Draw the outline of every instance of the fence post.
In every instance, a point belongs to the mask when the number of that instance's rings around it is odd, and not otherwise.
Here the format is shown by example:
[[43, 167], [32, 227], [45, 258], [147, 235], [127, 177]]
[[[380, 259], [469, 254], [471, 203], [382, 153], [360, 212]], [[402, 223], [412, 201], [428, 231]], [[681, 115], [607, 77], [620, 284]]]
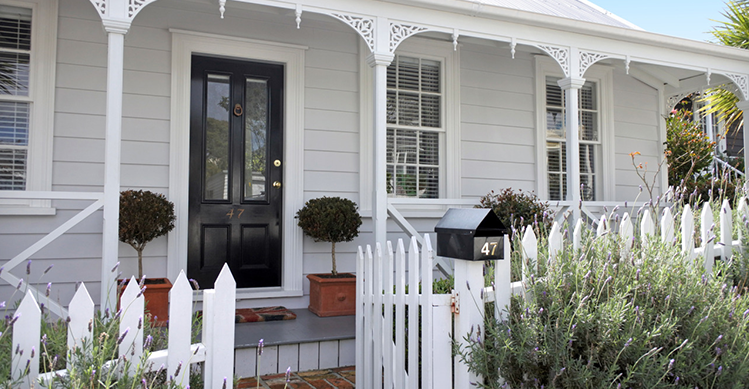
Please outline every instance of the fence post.
[[[455, 332], [454, 336], [458, 342], [461, 350], [467, 350], [470, 342], [463, 338], [469, 336], [474, 339], [479, 335], [483, 340], [483, 328], [484, 306], [481, 292], [484, 287], [483, 269], [484, 261], [477, 261], [458, 260], [454, 261], [455, 269], [455, 288], [459, 299], [460, 309], [456, 315]], [[467, 365], [456, 355], [455, 360], [455, 389], [466, 389], [471, 387], [471, 383], [479, 382], [481, 378], [474, 373], [469, 372]]]
[[[13, 317], [13, 330], [11, 364], [12, 367], [11, 376], [14, 381], [23, 378], [22, 382], [20, 382], [19, 388], [26, 389], [38, 386], [37, 379], [39, 370], [40, 338], [41, 311], [37, 303], [30, 290], [26, 294]], [[29, 374], [24, 377], [24, 372], [28, 369]], [[15, 350], [20, 350], [16, 355]]]
[[[504, 238], [504, 259], [502, 260], [494, 261], [495, 269], [494, 289], [495, 297], [495, 317], [497, 321], [501, 321], [508, 320], [512, 293], [511, 286], [511, 250], [509, 236], [505, 235]], [[504, 307], [507, 307], [507, 317], [504, 317], [503, 311]]]

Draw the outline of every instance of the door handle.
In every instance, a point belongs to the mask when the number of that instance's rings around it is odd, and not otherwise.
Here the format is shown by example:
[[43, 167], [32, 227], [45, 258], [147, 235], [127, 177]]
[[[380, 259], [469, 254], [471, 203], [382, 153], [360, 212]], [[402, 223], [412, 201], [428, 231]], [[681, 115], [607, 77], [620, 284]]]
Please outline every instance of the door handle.
[[272, 185], [274, 186], [272, 187], [279, 189], [277, 188], [281, 188], [282, 185], [281, 182], [277, 181], [274, 181]]

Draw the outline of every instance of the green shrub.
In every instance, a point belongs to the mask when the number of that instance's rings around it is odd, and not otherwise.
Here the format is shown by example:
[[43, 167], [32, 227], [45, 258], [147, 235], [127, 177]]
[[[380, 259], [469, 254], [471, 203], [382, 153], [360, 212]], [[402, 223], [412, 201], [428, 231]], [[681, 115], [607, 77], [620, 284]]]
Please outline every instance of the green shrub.
[[671, 115], [665, 118], [667, 130], [666, 153], [668, 165], [668, 180], [669, 186], [677, 186], [690, 181], [705, 171], [713, 161], [713, 154], [715, 143], [709, 140], [702, 130], [699, 122], [692, 121], [692, 113], [682, 109], [681, 111], [673, 111]]
[[523, 192], [521, 189], [516, 192], [510, 188], [506, 188], [496, 195], [493, 190], [488, 194], [482, 197], [479, 204], [476, 208], [491, 208], [499, 218], [503, 225], [509, 228], [514, 227], [519, 230], [523, 226], [534, 224], [534, 226], [543, 226], [546, 230], [551, 226], [553, 219], [552, 211], [550, 210], [548, 202], [542, 202], [534, 192]]
[[332, 242], [332, 274], [337, 275], [335, 252], [335, 246], [336, 242], [351, 241], [357, 236], [362, 222], [355, 203], [350, 200], [338, 197], [324, 197], [310, 200], [297, 213], [298, 224], [305, 234], [317, 241]]
[[583, 250], [574, 253], [568, 246], [546, 271], [544, 277], [529, 276], [527, 301], [513, 296], [509, 321], [499, 323], [487, 317], [485, 339], [476, 339], [475, 334], [469, 335], [470, 347], [460, 351], [461, 358], [467, 361], [471, 369], [487, 378], [482, 387], [497, 388], [500, 373], [510, 387], [587, 388], [652, 388], [681, 387], [720, 388], [743, 387], [749, 380], [749, 299], [747, 290], [734, 286], [739, 281], [724, 263], [717, 263], [711, 275], [706, 275], [703, 268], [681, 254], [679, 247], [671, 242], [649, 242], [625, 256], [620, 253], [621, 241], [615, 234], [596, 238], [589, 236], [583, 240]]
[[158, 194], [148, 191], [141, 191], [128, 190], [121, 192], [120, 197], [119, 240], [132, 246], [138, 252], [138, 279], [143, 277], [142, 253], [147, 243], [158, 237], [166, 234], [173, 229], [175, 220], [174, 205], [162, 194]]

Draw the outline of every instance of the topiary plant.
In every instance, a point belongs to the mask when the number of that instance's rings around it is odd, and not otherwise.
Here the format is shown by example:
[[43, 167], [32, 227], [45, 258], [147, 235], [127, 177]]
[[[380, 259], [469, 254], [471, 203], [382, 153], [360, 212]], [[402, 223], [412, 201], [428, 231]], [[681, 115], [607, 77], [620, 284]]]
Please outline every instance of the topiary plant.
[[166, 234], [173, 229], [176, 217], [174, 211], [174, 204], [168, 200], [163, 194], [158, 194], [148, 191], [141, 191], [127, 190], [121, 192], [120, 199], [119, 240], [132, 246], [138, 252], [138, 278], [143, 278], [142, 254], [146, 244], [156, 238]]
[[361, 218], [358, 212], [356, 203], [350, 200], [338, 197], [324, 197], [310, 200], [297, 213], [298, 224], [305, 234], [317, 241], [332, 242], [332, 274], [337, 275], [335, 252], [335, 246], [336, 242], [350, 241], [357, 237], [362, 223]]
[[491, 208], [498, 217], [504, 226], [514, 226], [518, 229], [532, 223], [537, 222], [548, 229], [551, 225], [553, 220], [553, 214], [549, 207], [548, 202], [542, 202], [534, 192], [523, 192], [521, 189], [516, 192], [511, 188], [507, 188], [496, 194], [493, 190], [488, 194], [482, 197], [479, 204], [474, 208]]

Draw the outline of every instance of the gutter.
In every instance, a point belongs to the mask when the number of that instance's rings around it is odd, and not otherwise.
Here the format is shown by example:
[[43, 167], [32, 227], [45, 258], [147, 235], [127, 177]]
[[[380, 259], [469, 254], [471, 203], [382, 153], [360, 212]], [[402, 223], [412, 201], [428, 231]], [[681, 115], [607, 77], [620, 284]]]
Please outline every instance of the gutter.
[[468, 16], [530, 25], [569, 32], [606, 38], [640, 44], [671, 49], [703, 55], [709, 54], [728, 59], [743, 61], [749, 61], [749, 50], [665, 35], [639, 30], [613, 26], [512, 9], [486, 4], [479, 0], [379, 0], [386, 2], [460, 14]]

